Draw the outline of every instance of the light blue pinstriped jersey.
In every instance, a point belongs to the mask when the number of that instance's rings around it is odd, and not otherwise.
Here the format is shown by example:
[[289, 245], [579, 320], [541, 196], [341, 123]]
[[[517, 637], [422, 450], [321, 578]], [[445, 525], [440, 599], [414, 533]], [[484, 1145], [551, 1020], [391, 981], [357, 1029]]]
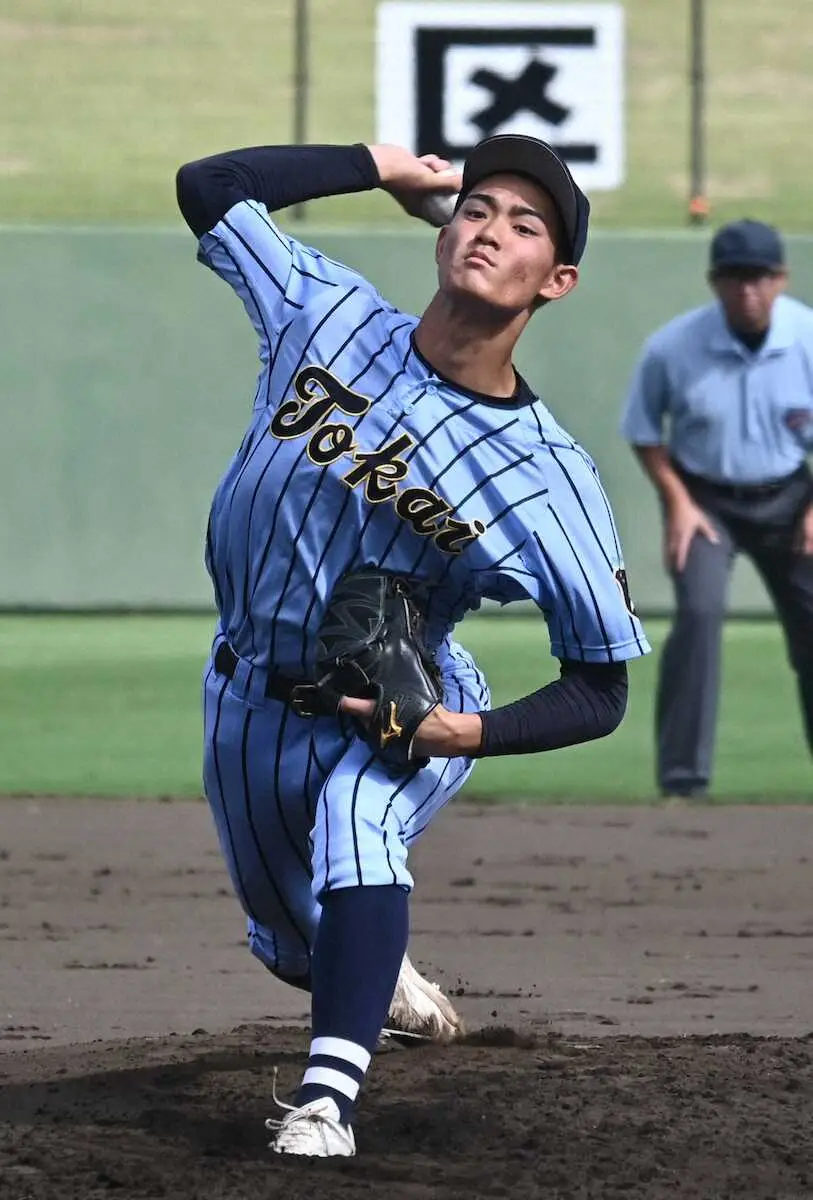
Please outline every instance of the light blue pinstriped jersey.
[[262, 204], [247, 201], [238, 204], [200, 241], [199, 258], [232, 285], [244, 303], [259, 338], [261, 368], [250, 426], [213, 499], [207, 536], [207, 564], [214, 586], [222, 629], [238, 654], [259, 667], [295, 673], [310, 671], [315, 634], [334, 585], [344, 573], [372, 565], [414, 577], [426, 587], [429, 644], [441, 654], [453, 625], [485, 597], [503, 602], [531, 598], [545, 613], [555, 657], [596, 662], [629, 659], [649, 649], [640, 625], [626, 603], [621, 549], [609, 505], [589, 456], [561, 429], [538, 398], [529, 403], [489, 402], [440, 379], [416, 351], [411, 338], [418, 319], [395, 309], [362, 277], [281, 233]]

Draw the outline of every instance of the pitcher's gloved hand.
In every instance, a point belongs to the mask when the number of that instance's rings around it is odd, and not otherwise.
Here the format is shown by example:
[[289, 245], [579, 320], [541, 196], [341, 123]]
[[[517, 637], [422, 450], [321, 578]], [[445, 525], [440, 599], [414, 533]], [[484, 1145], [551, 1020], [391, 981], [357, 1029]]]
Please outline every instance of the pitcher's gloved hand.
[[[443, 692], [439, 673], [422, 640], [423, 619], [406, 580], [371, 570], [345, 576], [334, 590], [319, 630], [315, 666], [317, 684], [323, 697], [334, 697], [336, 706], [361, 719], [364, 737], [383, 760], [398, 768], [424, 765], [413, 752], [414, 735], [424, 719], [440, 705]], [[343, 696], [370, 702], [362, 706], [342, 703]]]

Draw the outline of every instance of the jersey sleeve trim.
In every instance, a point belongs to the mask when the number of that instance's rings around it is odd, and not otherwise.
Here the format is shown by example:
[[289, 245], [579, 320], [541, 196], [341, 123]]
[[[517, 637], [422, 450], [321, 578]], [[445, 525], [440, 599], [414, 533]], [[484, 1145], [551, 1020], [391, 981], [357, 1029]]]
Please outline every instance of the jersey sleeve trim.
[[648, 654], [652, 649], [645, 637], [640, 637], [621, 642], [616, 642], [600, 646], [586, 646], [580, 643], [575, 647], [557, 639], [551, 641], [551, 653], [554, 658], [593, 663], [610, 663], [631, 660]]

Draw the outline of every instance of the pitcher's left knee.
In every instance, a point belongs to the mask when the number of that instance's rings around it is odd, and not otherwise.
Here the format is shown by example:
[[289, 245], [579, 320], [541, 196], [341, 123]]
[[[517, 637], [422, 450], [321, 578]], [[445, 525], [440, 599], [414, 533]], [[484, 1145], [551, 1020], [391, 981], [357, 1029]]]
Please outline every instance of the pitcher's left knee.
[[326, 891], [350, 887], [397, 885], [411, 891], [414, 881], [406, 865], [407, 853], [399, 823], [363, 815], [347, 813], [346, 819], [339, 821], [328, 812], [326, 821], [318, 823], [314, 833], [313, 868], [313, 894], [318, 901]]

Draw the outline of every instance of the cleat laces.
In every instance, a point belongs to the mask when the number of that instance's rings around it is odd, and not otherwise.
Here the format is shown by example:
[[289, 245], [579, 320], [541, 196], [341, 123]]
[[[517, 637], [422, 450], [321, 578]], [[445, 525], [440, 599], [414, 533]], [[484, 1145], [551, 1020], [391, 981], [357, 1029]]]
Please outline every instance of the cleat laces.
[[[279, 1099], [276, 1088], [278, 1071], [274, 1066], [272, 1077], [272, 1098], [275, 1105], [287, 1114], [280, 1118], [269, 1118], [265, 1120], [265, 1128], [275, 1136], [270, 1147], [291, 1154], [306, 1152], [313, 1153], [314, 1134], [317, 1129], [325, 1144], [331, 1135], [344, 1147], [355, 1154], [355, 1144], [351, 1130], [324, 1111], [320, 1111], [318, 1099], [303, 1107], [285, 1103]], [[332, 1109], [336, 1105], [325, 1097]]]

